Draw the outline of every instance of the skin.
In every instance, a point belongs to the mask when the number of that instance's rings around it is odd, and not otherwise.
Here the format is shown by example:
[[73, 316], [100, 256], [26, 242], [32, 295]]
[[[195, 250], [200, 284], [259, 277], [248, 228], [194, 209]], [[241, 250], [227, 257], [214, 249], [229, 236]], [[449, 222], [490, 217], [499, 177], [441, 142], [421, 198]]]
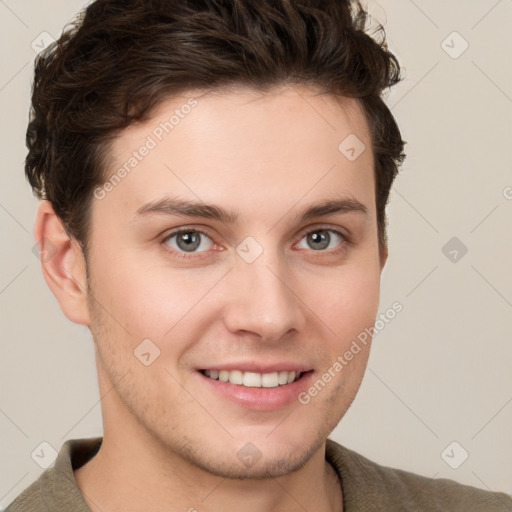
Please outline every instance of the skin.
[[[51, 239], [56, 253], [42, 264], [44, 277], [69, 320], [89, 327], [94, 340], [105, 437], [97, 456], [74, 472], [79, 487], [92, 511], [181, 510], [216, 511], [238, 510], [242, 495], [246, 511], [343, 510], [340, 482], [325, 458], [325, 441], [354, 400], [366, 367], [370, 343], [305, 406], [296, 401], [273, 410], [253, 410], [228, 400], [211, 389], [197, 369], [234, 361], [293, 361], [311, 367], [316, 382], [350, 346], [360, 332], [374, 324], [378, 308], [381, 274], [388, 252], [378, 244], [372, 151], [368, 125], [356, 101], [344, 97], [341, 101], [310, 88], [282, 87], [263, 93], [248, 89], [213, 91], [171, 98], [162, 103], [148, 122], [130, 127], [112, 143], [107, 177], [117, 170], [157, 127], [193, 95], [199, 103], [105, 198], [93, 200], [91, 241], [88, 268], [76, 242], [67, 236], [47, 200], [40, 203], [33, 232], [36, 240]], [[216, 204], [239, 213], [239, 220], [231, 225], [216, 220], [162, 215], [136, 219], [135, 212], [145, 203], [167, 196]], [[294, 216], [312, 202], [349, 196], [366, 205], [367, 215], [355, 212], [335, 213], [297, 223]], [[195, 252], [186, 252], [176, 238], [163, 239], [181, 226], [206, 232]], [[349, 134], [355, 134], [368, 148], [354, 161], [349, 161], [337, 148]], [[160, 355], [147, 367], [134, 354], [135, 348], [147, 337], [160, 349]], [[350, 243], [330, 232], [328, 248], [316, 249], [306, 234], [332, 228], [352, 237]], [[250, 264], [236, 253], [237, 246], [250, 235], [264, 252]], [[242, 464], [236, 453], [250, 441], [262, 456], [250, 468]], [[176, 251], [191, 257], [187, 259], [176, 256]]]

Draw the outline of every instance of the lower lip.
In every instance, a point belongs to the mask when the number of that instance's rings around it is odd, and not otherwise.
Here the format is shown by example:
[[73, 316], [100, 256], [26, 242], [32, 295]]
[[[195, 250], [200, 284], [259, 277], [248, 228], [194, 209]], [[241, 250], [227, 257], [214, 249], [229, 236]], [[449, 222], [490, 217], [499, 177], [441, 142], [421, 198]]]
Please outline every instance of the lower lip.
[[197, 372], [200, 378], [215, 392], [244, 408], [260, 411], [270, 411], [278, 409], [298, 400], [298, 395], [308, 387], [313, 375], [313, 370], [303, 374], [300, 379], [291, 383], [272, 388], [254, 387], [247, 387], [209, 378], [200, 372]]

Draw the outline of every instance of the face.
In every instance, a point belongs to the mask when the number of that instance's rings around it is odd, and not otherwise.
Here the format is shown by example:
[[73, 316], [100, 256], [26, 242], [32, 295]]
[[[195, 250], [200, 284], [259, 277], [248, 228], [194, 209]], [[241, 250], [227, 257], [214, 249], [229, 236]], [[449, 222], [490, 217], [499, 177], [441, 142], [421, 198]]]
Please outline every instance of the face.
[[[149, 122], [130, 127], [112, 144], [108, 176], [118, 176], [94, 194], [89, 263], [89, 308], [102, 394], [111, 389], [108, 407], [103, 411], [104, 429], [122, 435], [135, 425], [161, 452], [171, 453], [213, 474], [237, 478], [277, 477], [302, 467], [319, 448], [347, 410], [359, 387], [367, 362], [370, 341], [351, 349], [358, 335], [374, 323], [378, 308], [380, 275], [384, 261], [379, 255], [375, 202], [373, 160], [368, 126], [355, 100], [338, 101], [307, 88], [280, 88], [266, 94], [244, 89], [176, 97], [161, 105]], [[311, 207], [329, 202], [332, 207], [314, 211]], [[352, 350], [352, 359], [343, 355]]]

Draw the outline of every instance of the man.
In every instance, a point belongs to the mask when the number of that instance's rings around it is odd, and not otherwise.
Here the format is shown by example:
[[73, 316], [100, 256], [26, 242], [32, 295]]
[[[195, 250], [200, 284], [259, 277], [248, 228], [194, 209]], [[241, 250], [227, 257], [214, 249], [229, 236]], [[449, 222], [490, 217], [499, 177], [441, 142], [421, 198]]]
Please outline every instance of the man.
[[359, 335], [372, 329], [378, 311], [380, 276], [388, 255], [385, 214], [389, 191], [403, 158], [404, 141], [380, 94], [399, 80], [399, 64], [385, 46], [364, 33], [365, 12], [359, 4], [340, 1], [243, 1], [97, 0], [88, 7], [83, 18], [37, 61], [26, 165], [27, 178], [41, 201], [33, 231], [43, 253], [42, 274], [69, 320], [89, 327], [94, 340], [104, 428], [103, 438], [66, 441], [55, 464], [10, 505], [8, 511], [232, 511], [388, 511], [407, 510], [512, 511], [512, 500], [505, 495], [383, 467], [327, 439], [354, 399], [366, 368], [371, 340]]

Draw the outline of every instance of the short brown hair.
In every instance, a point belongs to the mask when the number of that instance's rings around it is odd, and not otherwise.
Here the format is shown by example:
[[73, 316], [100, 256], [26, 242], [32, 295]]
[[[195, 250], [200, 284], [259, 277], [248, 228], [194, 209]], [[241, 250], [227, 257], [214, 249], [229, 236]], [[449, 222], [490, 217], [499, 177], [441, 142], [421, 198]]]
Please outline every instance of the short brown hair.
[[87, 258], [93, 190], [107, 179], [105, 165], [110, 142], [132, 123], [145, 121], [162, 101], [191, 89], [210, 89], [241, 85], [260, 90], [283, 84], [298, 84], [316, 87], [329, 94], [356, 98], [362, 107], [370, 128], [375, 161], [376, 203], [379, 243], [381, 248], [387, 245], [385, 209], [393, 181], [404, 158], [404, 142], [394, 118], [381, 97], [384, 90], [401, 80], [398, 60], [388, 51], [383, 26], [377, 25], [382, 37], [380, 41], [366, 33], [368, 14], [358, 1], [338, 0], [97, 0], [86, 8], [55, 42], [36, 59], [31, 112], [26, 138], [28, 150], [24, 171], [36, 196], [50, 201], [68, 234], [78, 241]]

